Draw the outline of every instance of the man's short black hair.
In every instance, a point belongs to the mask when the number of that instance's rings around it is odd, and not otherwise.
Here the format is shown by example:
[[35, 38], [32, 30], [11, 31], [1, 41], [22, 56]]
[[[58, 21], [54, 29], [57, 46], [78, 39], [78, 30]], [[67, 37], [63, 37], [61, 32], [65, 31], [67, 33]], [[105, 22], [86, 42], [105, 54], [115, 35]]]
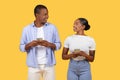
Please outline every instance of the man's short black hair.
[[42, 5], [37, 5], [34, 9], [34, 13], [35, 17], [37, 13], [38, 14], [41, 9], [47, 9], [48, 10], [46, 6]]

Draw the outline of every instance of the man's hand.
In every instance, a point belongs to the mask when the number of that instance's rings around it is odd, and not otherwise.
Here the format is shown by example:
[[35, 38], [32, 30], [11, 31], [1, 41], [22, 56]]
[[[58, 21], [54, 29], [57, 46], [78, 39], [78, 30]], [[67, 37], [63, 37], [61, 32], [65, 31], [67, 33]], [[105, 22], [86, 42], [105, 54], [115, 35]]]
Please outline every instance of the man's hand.
[[33, 40], [33, 41], [29, 43], [29, 46], [34, 47], [38, 45], [38, 41], [37, 40]]
[[40, 40], [39, 42], [38, 40], [38, 44], [42, 46], [48, 47], [50, 43], [48, 41], [44, 40]]
[[26, 51], [30, 49], [32, 47], [34, 47], [38, 45], [38, 41], [37, 40], [33, 40], [33, 41], [25, 45], [25, 49]]
[[39, 42], [38, 40], [38, 44], [42, 46], [49, 47], [53, 49], [54, 49], [56, 48], [55, 44], [49, 42], [45, 40], [40, 40]]

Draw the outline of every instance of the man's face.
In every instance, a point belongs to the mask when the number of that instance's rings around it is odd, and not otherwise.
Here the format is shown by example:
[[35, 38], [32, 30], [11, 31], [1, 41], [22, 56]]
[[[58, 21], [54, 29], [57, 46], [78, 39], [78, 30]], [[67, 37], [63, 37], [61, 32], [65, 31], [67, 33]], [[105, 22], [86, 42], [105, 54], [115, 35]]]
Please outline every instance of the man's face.
[[36, 18], [43, 24], [45, 24], [46, 23], [49, 16], [48, 15], [48, 10], [46, 9], [41, 9], [37, 15], [36, 13]]

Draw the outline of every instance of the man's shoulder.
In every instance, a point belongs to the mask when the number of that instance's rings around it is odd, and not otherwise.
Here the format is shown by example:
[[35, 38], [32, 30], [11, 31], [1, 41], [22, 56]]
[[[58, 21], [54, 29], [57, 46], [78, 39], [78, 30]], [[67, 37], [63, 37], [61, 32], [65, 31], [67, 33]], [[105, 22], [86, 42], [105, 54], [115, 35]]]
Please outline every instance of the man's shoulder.
[[25, 29], [29, 29], [35, 25], [32, 23], [27, 25], [23, 28]]
[[27, 28], [34, 26], [34, 23], [31, 23], [27, 25], [24, 27]]
[[49, 22], [47, 22], [46, 25], [53, 28], [55, 28], [57, 27], [53, 24]]

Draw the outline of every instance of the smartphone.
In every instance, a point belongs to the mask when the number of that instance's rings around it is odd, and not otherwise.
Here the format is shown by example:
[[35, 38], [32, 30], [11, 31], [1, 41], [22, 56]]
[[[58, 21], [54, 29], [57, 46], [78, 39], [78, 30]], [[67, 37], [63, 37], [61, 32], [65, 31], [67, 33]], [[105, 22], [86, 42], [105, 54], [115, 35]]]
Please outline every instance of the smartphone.
[[42, 40], [44, 39], [42, 38], [37, 38], [37, 40], [41, 41]]
[[79, 49], [74, 49], [74, 52], [79, 52], [81, 50]]

